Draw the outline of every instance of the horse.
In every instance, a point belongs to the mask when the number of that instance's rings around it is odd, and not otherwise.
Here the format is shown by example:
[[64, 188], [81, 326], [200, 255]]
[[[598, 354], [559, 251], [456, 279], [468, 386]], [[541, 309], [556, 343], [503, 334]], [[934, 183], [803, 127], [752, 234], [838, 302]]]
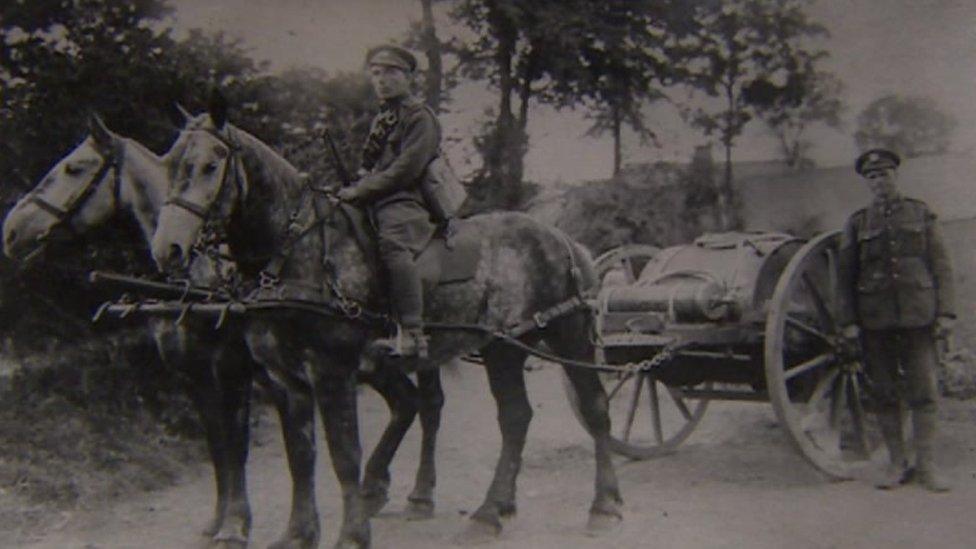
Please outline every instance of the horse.
[[[187, 250], [207, 227], [220, 226], [245, 276], [257, 276], [272, 263], [280, 285], [269, 290], [275, 297], [331, 304], [336, 314], [318, 314], [287, 307], [252, 312], [246, 318], [245, 337], [255, 359], [274, 371], [307, 370], [311, 376], [343, 499], [344, 511], [337, 547], [368, 547], [371, 537], [359, 482], [361, 452], [352, 380], [372, 341], [387, 334], [382, 323], [368, 321], [382, 295], [379, 271], [362, 240], [362, 212], [313, 189], [285, 160], [257, 138], [227, 121], [227, 104], [218, 97], [210, 106], [208, 123], [189, 132], [186, 146], [152, 240], [152, 253], [161, 271], [187, 264]], [[500, 331], [557, 305], [598, 283], [589, 254], [565, 235], [520, 213], [499, 212], [463, 219], [461, 233], [480, 237], [472, 278], [462, 282], [440, 285], [424, 293], [427, 326], [455, 324], [459, 329], [432, 330], [428, 358], [418, 366], [425, 371], [476, 350], [481, 352], [492, 395], [496, 401], [502, 446], [492, 481], [482, 502], [459, 537], [463, 542], [490, 539], [502, 532], [501, 518], [516, 513], [516, 479], [532, 411], [527, 397], [524, 376], [525, 347], [500, 340], [487, 331], [469, 329], [473, 325]], [[596, 493], [590, 509], [588, 526], [599, 531], [620, 521], [622, 501], [610, 454], [607, 398], [595, 369], [563, 367], [579, 399], [589, 434], [594, 438], [596, 465]], [[541, 341], [560, 356], [579, 361], [592, 358], [591, 313], [578, 308], [541, 325], [518, 340], [525, 345]]]
[[[203, 532], [222, 547], [246, 545], [251, 521], [244, 469], [248, 452], [250, 391], [253, 377], [272, 399], [280, 417], [293, 482], [291, 515], [286, 532], [271, 547], [316, 546], [319, 534], [317, 517], [313, 486], [315, 451], [311, 386], [301, 373], [291, 372], [286, 378], [273, 377], [246, 352], [240, 331], [233, 328], [215, 332], [210, 324], [191, 317], [179, 323], [160, 317], [150, 317], [149, 325], [163, 361], [178, 373], [202, 420], [215, 477], [217, 497], [214, 515]], [[90, 123], [90, 135], [48, 172], [36, 187], [16, 204], [3, 221], [4, 252], [13, 259], [28, 262], [38, 257], [52, 240], [77, 235], [109, 221], [117, 211], [133, 215], [147, 241], [152, 235], [178, 157], [184, 146], [183, 134], [163, 156], [157, 156], [137, 142], [112, 133], [96, 115]], [[421, 378], [425, 396], [422, 400], [407, 377], [394, 371], [394, 375], [371, 375], [364, 379], [382, 395], [392, 411], [390, 421], [372, 460], [374, 487], [371, 512], [376, 512], [385, 502], [389, 462], [421, 405], [424, 448], [417, 483], [407, 507], [407, 517], [425, 518], [433, 514], [432, 450], [443, 399], [437, 375]], [[188, 270], [192, 285], [209, 288], [232, 263], [224, 255], [196, 254]], [[185, 128], [199, 124], [182, 110]]]

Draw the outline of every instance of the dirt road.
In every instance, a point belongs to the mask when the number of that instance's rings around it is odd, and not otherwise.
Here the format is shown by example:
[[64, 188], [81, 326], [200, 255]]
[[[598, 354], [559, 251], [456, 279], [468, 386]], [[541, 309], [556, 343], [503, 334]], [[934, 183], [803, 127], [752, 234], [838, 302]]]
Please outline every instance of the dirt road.
[[[778, 428], [770, 405], [747, 403], [715, 403], [697, 430], [675, 455], [647, 462], [618, 461], [618, 473], [626, 502], [624, 522], [615, 530], [593, 539], [583, 530], [593, 488], [592, 444], [569, 410], [556, 368], [548, 367], [527, 374], [535, 413], [519, 484], [519, 515], [506, 523], [504, 534], [488, 548], [626, 548], [635, 547], [688, 548], [858, 548], [971, 547], [976, 533], [973, 506], [976, 496], [976, 405], [945, 401], [939, 460], [956, 487], [949, 495], [931, 495], [914, 486], [882, 493], [863, 482], [829, 482], [813, 470], [793, 451]], [[396, 460], [388, 510], [372, 522], [374, 547], [407, 549], [452, 546], [452, 537], [464, 527], [466, 516], [477, 507], [490, 479], [499, 446], [494, 407], [479, 367], [465, 364], [459, 373], [445, 376], [446, 404], [438, 456], [439, 474], [436, 517], [426, 522], [406, 522], [396, 516], [410, 488], [419, 448], [419, 430], [415, 425]], [[161, 492], [141, 494], [113, 507], [67, 517], [54, 529], [20, 547], [38, 548], [159, 548], [200, 547], [203, 538], [197, 535], [210, 513], [214, 496], [210, 471], [202, 465], [177, 486]], [[265, 547], [283, 529], [288, 512], [289, 482], [276, 424], [271, 420], [258, 430], [249, 465], [249, 483], [254, 520], [252, 546]], [[321, 448], [318, 466], [318, 497], [323, 528], [322, 547], [332, 546], [337, 531], [339, 499], [327, 453]], [[360, 403], [364, 447], [371, 448], [387, 413], [379, 397], [365, 389]]]

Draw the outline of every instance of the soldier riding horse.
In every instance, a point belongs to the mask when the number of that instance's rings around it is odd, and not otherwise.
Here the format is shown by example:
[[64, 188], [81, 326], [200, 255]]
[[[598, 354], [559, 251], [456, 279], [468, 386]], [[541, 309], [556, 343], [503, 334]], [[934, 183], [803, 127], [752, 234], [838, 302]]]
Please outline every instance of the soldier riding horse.
[[[177, 373], [198, 412], [205, 431], [215, 476], [217, 493], [215, 513], [204, 533], [223, 547], [239, 547], [247, 544], [251, 518], [246, 488], [245, 465], [248, 453], [250, 389], [253, 377], [269, 395], [279, 412], [292, 479], [292, 509], [287, 530], [272, 547], [316, 546], [319, 535], [313, 486], [315, 455], [313, 424], [313, 399], [309, 382], [299, 371], [291, 371], [287, 377], [272, 376], [252, 360], [237, 326], [228, 326], [217, 332], [206, 319], [185, 318], [180, 322], [153, 315], [148, 323], [164, 362]], [[91, 122], [91, 135], [50, 169], [41, 182], [8, 213], [3, 224], [5, 254], [24, 263], [38, 258], [49, 242], [58, 238], [69, 238], [110, 221], [116, 213], [130, 213], [148, 240], [155, 230], [158, 215], [189, 134], [183, 132], [166, 154], [159, 157], [138, 143], [109, 131], [97, 116]], [[434, 442], [443, 398], [436, 371], [421, 377], [421, 398], [407, 376], [397, 371], [384, 371], [363, 377], [383, 396], [391, 411], [390, 421], [370, 460], [367, 475], [369, 512], [376, 512], [386, 500], [390, 461], [420, 406], [424, 440], [416, 485], [407, 508], [407, 517], [423, 518], [432, 514], [434, 477], [433, 458]], [[232, 258], [195, 253], [189, 269], [189, 280], [196, 288], [211, 288], [221, 282], [217, 274]], [[182, 110], [184, 131], [206, 122], [206, 114], [194, 120]]]
[[[187, 263], [189, 249], [202, 230], [223, 230], [245, 276], [256, 277], [273, 260], [279, 283], [266, 288], [271, 298], [318, 303], [335, 314], [323, 315], [286, 307], [256, 312], [247, 317], [245, 338], [255, 358], [272, 370], [285, 374], [309, 368], [343, 497], [344, 515], [339, 546], [362, 547], [369, 546], [369, 524], [360, 486], [360, 452], [354, 380], [366, 344], [386, 335], [387, 324], [373, 321], [382, 293], [376, 259], [362, 234], [362, 212], [314, 191], [283, 158], [252, 136], [226, 122], [226, 106], [216, 102], [211, 108], [209, 123], [189, 132], [187, 145], [152, 242], [152, 253], [162, 270]], [[424, 311], [430, 338], [427, 359], [414, 359], [423, 370], [480, 349], [496, 406], [503, 445], [493, 481], [465, 534], [475, 538], [498, 534], [503, 516], [515, 513], [515, 485], [532, 410], [526, 395], [523, 365], [527, 355], [525, 348], [511, 345], [492, 336], [576, 296], [597, 283], [588, 254], [561, 233], [518, 213], [497, 213], [474, 216], [459, 225], [453, 249], [434, 244], [425, 252], [437, 260], [419, 260], [430, 290], [425, 292]], [[596, 449], [596, 494], [590, 510], [591, 527], [602, 528], [618, 522], [622, 503], [609, 450], [609, 424], [606, 395], [595, 370], [566, 367], [566, 372], [578, 396]], [[562, 357], [588, 360], [593, 354], [589, 340], [590, 312], [577, 309], [527, 332], [519, 342], [530, 344], [541, 340]]]

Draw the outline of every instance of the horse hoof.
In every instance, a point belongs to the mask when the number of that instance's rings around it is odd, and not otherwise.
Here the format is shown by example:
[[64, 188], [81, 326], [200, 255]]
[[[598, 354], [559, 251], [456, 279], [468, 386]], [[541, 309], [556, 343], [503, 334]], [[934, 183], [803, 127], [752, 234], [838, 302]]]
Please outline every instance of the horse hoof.
[[221, 526], [221, 522], [219, 518], [215, 517], [201, 530], [200, 535], [207, 538], [211, 538], [215, 537], [220, 530]]
[[408, 501], [403, 513], [406, 520], [426, 520], [431, 519], [434, 515], [434, 502], [429, 500], [408, 500]]
[[463, 531], [454, 537], [454, 544], [464, 546], [485, 544], [495, 541], [500, 534], [502, 529], [500, 524], [493, 524], [483, 521], [475, 519], [471, 519]]
[[336, 542], [333, 549], [367, 549], [371, 546], [368, 540], [343, 539]]
[[587, 532], [591, 535], [597, 535], [614, 530], [622, 521], [622, 517], [617, 514], [597, 512], [591, 512], [587, 524]]
[[268, 546], [268, 549], [313, 549], [318, 546], [318, 534], [311, 534], [307, 536], [285, 536]]
[[248, 545], [246, 540], [244, 541], [238, 539], [228, 540], [224, 539], [220, 540], [215, 540], [211, 547], [215, 549], [246, 549], [247, 545]]
[[368, 517], [375, 517], [385, 506], [389, 500], [389, 499], [386, 493], [378, 493], [364, 496], [363, 501], [364, 511]]

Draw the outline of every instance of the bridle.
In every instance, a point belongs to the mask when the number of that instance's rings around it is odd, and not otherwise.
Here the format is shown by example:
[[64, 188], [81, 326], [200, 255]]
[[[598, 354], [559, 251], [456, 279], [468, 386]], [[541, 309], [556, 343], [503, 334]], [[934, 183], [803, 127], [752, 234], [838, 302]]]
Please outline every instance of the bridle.
[[38, 193], [30, 193], [26, 198], [27, 203], [32, 204], [54, 217], [56, 221], [39, 240], [44, 240], [49, 237], [54, 229], [66, 226], [70, 232], [75, 232], [70, 223], [73, 218], [85, 205], [99, 188], [99, 184], [108, 172], [112, 171], [112, 184], [113, 210], [117, 209], [120, 202], [121, 185], [119, 173], [123, 155], [123, 143], [117, 139], [113, 139], [111, 151], [103, 149], [95, 145], [95, 149], [102, 158], [102, 164], [92, 177], [88, 179], [79, 192], [72, 196], [62, 205], [56, 205], [44, 198]]
[[209, 204], [203, 205], [196, 203], [179, 196], [172, 196], [166, 199], [163, 206], [174, 206], [182, 209], [199, 218], [206, 224], [210, 221], [212, 211], [219, 202], [228, 184], [228, 180], [233, 179], [232, 184], [238, 189], [238, 200], [243, 201], [246, 187], [242, 179], [238, 166], [241, 147], [230, 139], [229, 135], [225, 136], [215, 131], [207, 129], [188, 130], [191, 131], [203, 131], [209, 134], [228, 148], [229, 152], [226, 161], [223, 175], [214, 198]]

